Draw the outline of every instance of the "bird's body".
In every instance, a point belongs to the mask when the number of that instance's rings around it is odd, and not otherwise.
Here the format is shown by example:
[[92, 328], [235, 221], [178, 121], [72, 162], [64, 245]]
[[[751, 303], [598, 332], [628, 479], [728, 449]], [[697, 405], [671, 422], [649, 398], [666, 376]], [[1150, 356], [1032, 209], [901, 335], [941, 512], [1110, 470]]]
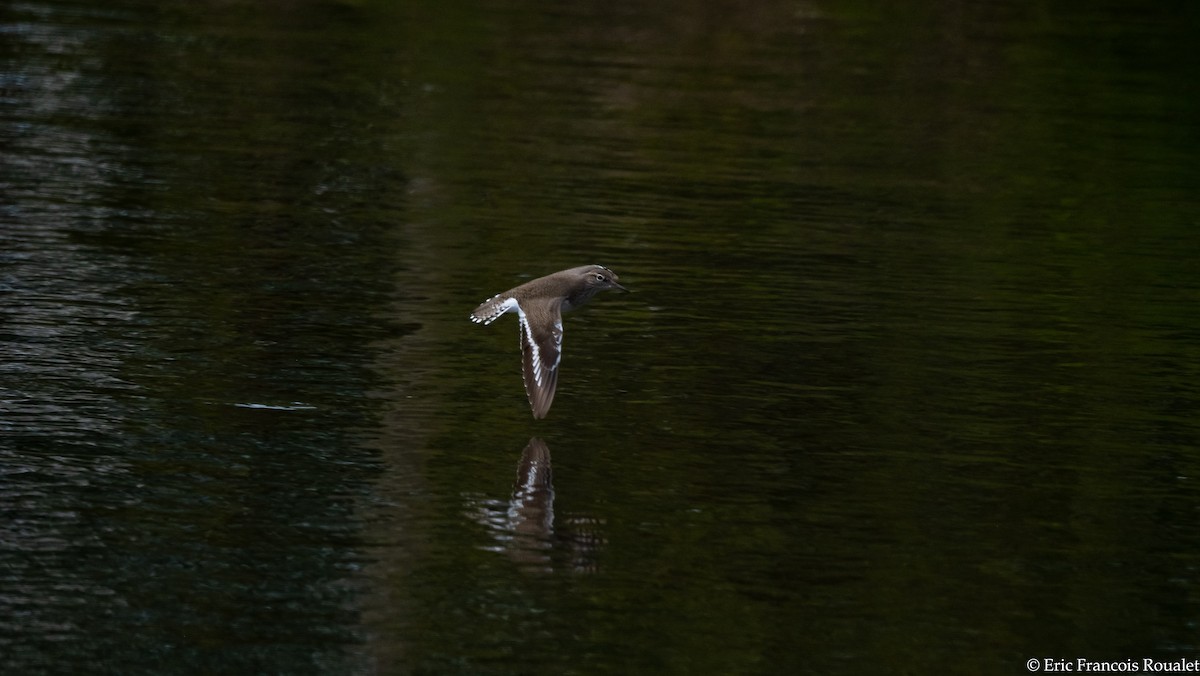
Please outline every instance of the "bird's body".
[[505, 312], [514, 311], [518, 314], [525, 386], [534, 417], [544, 418], [555, 395], [563, 334], [562, 312], [576, 308], [601, 291], [613, 288], [625, 290], [618, 282], [618, 276], [607, 268], [597, 265], [589, 265], [565, 270], [535, 279], [493, 297], [479, 305], [471, 314], [470, 319], [476, 323], [489, 324]]

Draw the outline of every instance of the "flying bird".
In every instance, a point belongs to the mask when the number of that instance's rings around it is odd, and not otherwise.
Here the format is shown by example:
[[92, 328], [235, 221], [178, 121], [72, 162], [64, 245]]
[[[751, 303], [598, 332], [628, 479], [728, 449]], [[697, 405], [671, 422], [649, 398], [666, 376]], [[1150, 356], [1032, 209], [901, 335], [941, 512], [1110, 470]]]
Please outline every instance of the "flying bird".
[[611, 270], [599, 265], [589, 265], [564, 270], [532, 280], [484, 301], [469, 316], [474, 323], [489, 324], [505, 313], [515, 311], [518, 315], [525, 387], [535, 420], [546, 416], [555, 395], [563, 335], [562, 312], [573, 309], [585, 303], [602, 290], [611, 289], [628, 290], [619, 284], [618, 276]]

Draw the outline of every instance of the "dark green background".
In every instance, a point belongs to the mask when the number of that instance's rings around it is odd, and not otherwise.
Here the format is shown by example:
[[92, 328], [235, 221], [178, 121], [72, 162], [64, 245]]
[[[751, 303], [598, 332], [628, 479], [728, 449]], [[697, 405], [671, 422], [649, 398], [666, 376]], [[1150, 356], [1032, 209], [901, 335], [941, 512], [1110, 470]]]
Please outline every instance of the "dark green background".
[[[1026, 659], [1196, 658], [1199, 616], [1200, 223], [1196, 11], [1192, 3], [1077, 2], [383, 2], [48, 2], [0, 6], [0, 662], [6, 673], [754, 674], [1025, 673]], [[633, 294], [606, 294], [567, 317], [559, 393], [547, 421], [532, 421], [520, 382], [516, 322], [476, 327], [466, 317], [478, 301], [535, 276], [594, 261], [614, 268]], [[539, 436], [553, 456], [553, 526], [533, 530], [511, 499], [523, 448]]]

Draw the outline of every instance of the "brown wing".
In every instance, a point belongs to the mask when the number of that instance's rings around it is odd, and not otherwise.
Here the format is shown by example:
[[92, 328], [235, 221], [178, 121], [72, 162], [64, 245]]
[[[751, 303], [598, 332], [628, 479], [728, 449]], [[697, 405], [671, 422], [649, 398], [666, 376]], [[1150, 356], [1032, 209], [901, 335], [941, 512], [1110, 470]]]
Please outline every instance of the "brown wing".
[[528, 397], [535, 419], [545, 418], [555, 395], [563, 334], [560, 309], [557, 303], [553, 304], [548, 303], [525, 309], [519, 307], [520, 335], [524, 380]]

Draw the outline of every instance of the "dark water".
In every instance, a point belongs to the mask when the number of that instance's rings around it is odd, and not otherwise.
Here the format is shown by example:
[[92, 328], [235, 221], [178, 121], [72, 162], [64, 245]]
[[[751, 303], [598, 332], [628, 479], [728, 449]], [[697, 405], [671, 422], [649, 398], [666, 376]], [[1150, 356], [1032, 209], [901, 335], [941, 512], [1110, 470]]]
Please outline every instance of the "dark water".
[[[1028, 659], [1167, 660], [1200, 658], [1200, 265], [1196, 11], [1190, 3], [1041, 3], [241, 2], [16, 2], [0, 8], [0, 661], [5, 673], [551, 674], [1025, 673]], [[515, 320], [480, 328], [466, 319], [477, 301], [534, 276], [593, 261], [613, 267], [633, 294], [606, 294], [568, 316], [559, 394], [547, 420], [533, 421], [521, 389]]]

